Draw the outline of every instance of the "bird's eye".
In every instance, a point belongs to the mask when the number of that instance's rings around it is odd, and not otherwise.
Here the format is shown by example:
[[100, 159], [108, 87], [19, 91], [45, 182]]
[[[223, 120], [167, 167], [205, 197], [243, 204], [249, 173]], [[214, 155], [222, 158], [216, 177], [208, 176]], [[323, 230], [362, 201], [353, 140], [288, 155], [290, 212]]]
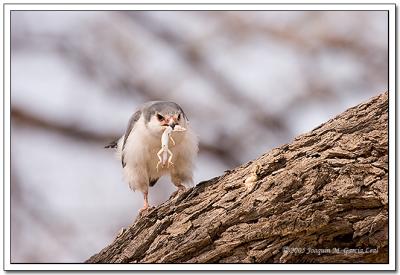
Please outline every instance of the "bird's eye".
[[157, 113], [157, 117], [159, 121], [163, 121], [164, 119], [164, 117], [162, 115], [158, 114]]
[[177, 119], [180, 120], [181, 116], [181, 114], [178, 114], [178, 115]]

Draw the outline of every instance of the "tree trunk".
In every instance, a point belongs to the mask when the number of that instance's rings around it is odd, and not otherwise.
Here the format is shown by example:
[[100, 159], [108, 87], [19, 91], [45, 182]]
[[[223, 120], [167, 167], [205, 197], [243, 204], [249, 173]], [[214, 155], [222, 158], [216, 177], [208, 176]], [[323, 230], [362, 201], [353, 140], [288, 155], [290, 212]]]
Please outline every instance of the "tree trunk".
[[141, 215], [128, 229], [122, 231], [111, 244], [89, 259], [87, 263], [388, 263], [388, 93], [386, 92], [337, 116], [308, 133], [297, 137], [293, 142], [274, 149], [257, 159], [213, 179], [200, 183], [196, 186], [172, 197], [166, 202]]

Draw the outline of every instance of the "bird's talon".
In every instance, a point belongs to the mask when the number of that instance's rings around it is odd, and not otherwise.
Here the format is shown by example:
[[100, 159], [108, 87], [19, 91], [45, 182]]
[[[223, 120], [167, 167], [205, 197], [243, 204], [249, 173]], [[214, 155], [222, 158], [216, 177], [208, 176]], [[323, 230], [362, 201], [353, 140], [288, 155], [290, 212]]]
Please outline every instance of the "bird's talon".
[[139, 214], [141, 214], [147, 210], [148, 210], [148, 207], [144, 207], [140, 209], [139, 210]]
[[182, 185], [178, 187], [178, 191], [186, 191], [186, 187], [183, 185]]
[[178, 188], [179, 189], [175, 191], [172, 195], [172, 197], [174, 197], [180, 193], [184, 191], [186, 191], [186, 187], [183, 185], [179, 185]]

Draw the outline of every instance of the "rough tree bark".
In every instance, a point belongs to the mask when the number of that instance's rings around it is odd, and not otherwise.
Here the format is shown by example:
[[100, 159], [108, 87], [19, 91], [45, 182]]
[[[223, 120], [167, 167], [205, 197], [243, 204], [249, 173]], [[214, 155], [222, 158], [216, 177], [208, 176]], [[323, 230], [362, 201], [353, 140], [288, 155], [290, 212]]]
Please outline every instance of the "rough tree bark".
[[129, 228], [121, 232], [111, 244], [89, 259], [87, 263], [370, 263], [388, 263], [388, 93], [386, 92], [337, 116], [308, 133], [298, 137], [291, 143], [272, 150], [259, 158], [213, 179], [200, 183], [196, 186], [173, 197], [139, 217]]

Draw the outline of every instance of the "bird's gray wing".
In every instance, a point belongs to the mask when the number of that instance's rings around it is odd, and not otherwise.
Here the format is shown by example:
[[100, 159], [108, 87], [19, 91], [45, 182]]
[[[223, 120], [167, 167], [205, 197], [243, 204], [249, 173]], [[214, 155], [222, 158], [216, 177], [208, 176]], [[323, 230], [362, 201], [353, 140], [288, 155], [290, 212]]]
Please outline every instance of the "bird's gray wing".
[[135, 112], [131, 117], [128, 123], [128, 126], [124, 136], [123, 146], [122, 149], [124, 149], [127, 139], [135, 124], [139, 119], [141, 115], [141, 110]]
[[135, 124], [139, 119], [142, 113], [141, 110], [139, 110], [132, 115], [128, 123], [128, 126], [124, 136], [124, 139], [122, 147], [122, 156], [121, 160], [122, 162], [122, 166], [125, 167], [126, 165], [125, 161], [124, 160], [124, 150], [127, 139], [131, 132]]

